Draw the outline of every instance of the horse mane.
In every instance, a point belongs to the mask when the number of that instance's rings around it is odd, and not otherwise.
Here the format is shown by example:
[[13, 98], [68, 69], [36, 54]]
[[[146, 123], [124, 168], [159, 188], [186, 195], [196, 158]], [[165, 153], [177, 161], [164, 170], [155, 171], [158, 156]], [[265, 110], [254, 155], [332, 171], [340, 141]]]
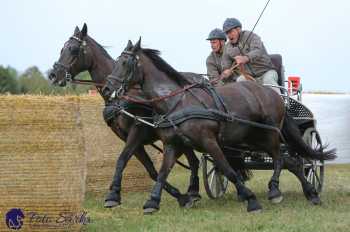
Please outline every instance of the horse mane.
[[192, 82], [191, 82], [180, 73], [177, 71], [171, 66], [163, 59], [160, 56], [160, 51], [153, 49], [142, 48], [142, 52], [149, 58], [158, 69], [165, 73], [171, 78], [177, 82], [182, 87], [186, 85], [192, 84]]
[[106, 58], [113, 60], [114, 60], [108, 53], [104, 47], [97, 42], [92, 38], [89, 36], [88, 35], [88, 39], [92, 41]]

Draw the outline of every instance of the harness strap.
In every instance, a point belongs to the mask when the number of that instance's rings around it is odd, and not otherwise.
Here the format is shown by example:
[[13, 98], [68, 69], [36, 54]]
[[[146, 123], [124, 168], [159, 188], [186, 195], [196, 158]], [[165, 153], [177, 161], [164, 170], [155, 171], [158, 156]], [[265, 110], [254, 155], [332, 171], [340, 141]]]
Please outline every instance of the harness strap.
[[173, 126], [173, 123], [177, 125], [187, 120], [192, 119], [206, 119], [218, 121], [223, 121], [232, 122], [236, 121], [239, 122], [256, 127], [264, 129], [273, 130], [279, 133], [281, 133], [279, 128], [275, 126], [268, 125], [261, 123], [255, 122], [240, 118], [231, 113], [225, 113], [221, 111], [214, 109], [204, 109], [197, 107], [189, 107], [179, 111], [177, 111], [171, 114], [166, 117], [159, 115], [155, 115], [154, 120], [156, 122], [155, 125], [160, 128], [165, 128]]
[[88, 85], [92, 85], [98, 87], [103, 87], [104, 85], [104, 83], [100, 83], [90, 80], [86, 80], [74, 79], [69, 82], [76, 84]]
[[210, 94], [214, 100], [216, 106], [218, 110], [220, 110], [222, 106], [223, 111], [227, 113], [228, 112], [227, 107], [221, 95], [219, 94], [218, 93], [212, 84], [207, 84], [205, 87], [207, 88], [210, 93]]

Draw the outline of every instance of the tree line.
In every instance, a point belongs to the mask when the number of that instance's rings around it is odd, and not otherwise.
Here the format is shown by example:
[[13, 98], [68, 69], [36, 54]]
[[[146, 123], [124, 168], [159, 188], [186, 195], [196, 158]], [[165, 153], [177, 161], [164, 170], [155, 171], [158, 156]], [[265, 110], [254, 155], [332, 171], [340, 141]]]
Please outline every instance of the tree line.
[[[73, 84], [69, 84], [65, 87], [60, 87], [51, 85], [50, 81], [46, 78], [44, 74], [40, 71], [38, 67], [34, 66], [30, 67], [20, 74], [17, 70], [9, 66], [7, 67], [0, 65], [0, 94], [33, 94], [35, 95], [39, 94], [44, 95], [55, 95], [78, 94], [76, 95], [87, 93], [91, 86], [84, 86]], [[90, 76], [88, 72], [80, 73], [76, 78], [87, 80], [89, 80]]]

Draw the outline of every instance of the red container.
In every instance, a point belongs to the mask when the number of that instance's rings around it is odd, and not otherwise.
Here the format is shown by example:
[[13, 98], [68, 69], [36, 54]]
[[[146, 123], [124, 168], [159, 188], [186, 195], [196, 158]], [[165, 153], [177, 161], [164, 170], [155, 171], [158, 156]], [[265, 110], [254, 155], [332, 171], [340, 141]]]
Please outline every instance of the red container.
[[296, 94], [298, 89], [299, 89], [300, 85], [300, 77], [296, 76], [289, 76], [288, 79], [288, 88], [289, 94]]

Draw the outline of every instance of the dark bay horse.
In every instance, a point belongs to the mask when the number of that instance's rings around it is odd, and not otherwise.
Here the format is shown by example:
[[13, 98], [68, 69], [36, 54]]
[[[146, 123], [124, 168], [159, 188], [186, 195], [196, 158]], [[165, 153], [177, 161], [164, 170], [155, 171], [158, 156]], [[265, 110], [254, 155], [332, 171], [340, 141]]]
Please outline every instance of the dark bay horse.
[[[183, 152], [183, 148], [190, 144], [196, 150], [210, 154], [213, 158], [216, 165], [222, 172], [235, 186], [238, 192], [248, 203], [247, 212], [260, 211], [262, 207], [257, 200], [255, 194], [242, 183], [237, 174], [230, 166], [222, 150], [224, 146], [235, 147], [239, 145], [248, 145], [251, 149], [268, 153], [274, 159], [274, 172], [269, 184], [269, 200], [282, 196], [279, 187], [279, 178], [282, 167], [280, 153], [280, 144], [282, 136], [286, 141], [291, 155], [319, 160], [331, 160], [335, 158], [335, 150], [323, 151], [323, 148], [313, 149], [304, 142], [297, 126], [292, 119], [286, 113], [282, 98], [270, 88], [251, 82], [242, 82], [229, 84], [215, 88], [216, 95], [204, 90], [200, 85], [194, 85], [185, 78], [162, 59], [161, 59], [157, 50], [141, 48], [141, 39], [133, 46], [122, 53], [110, 77], [118, 81], [123, 86], [123, 90], [127, 91], [135, 85], [140, 85], [145, 98], [142, 102], [152, 103], [154, 109], [158, 115], [156, 124], [160, 125], [165, 122], [168, 126], [156, 130], [164, 145], [164, 158], [157, 181], [152, 190], [150, 198], [144, 205], [144, 212], [152, 212], [158, 210], [161, 198], [162, 189], [169, 174], [176, 160]], [[301, 170], [289, 169], [301, 182], [305, 196], [315, 204], [319, 204], [320, 200], [316, 190], [305, 178]], [[127, 96], [118, 96], [124, 99], [140, 102], [140, 97], [133, 96], [129, 91]], [[202, 112], [208, 112], [207, 116]], [[187, 120], [181, 120], [184, 116]], [[218, 100], [222, 104], [217, 104]]]
[[[87, 27], [85, 23], [81, 31], [76, 27], [73, 35], [65, 44], [61, 51], [59, 61], [55, 63], [54, 68], [49, 75], [49, 79], [55, 84], [61, 86], [65, 86], [68, 80], [79, 83], [79, 81], [74, 79], [75, 76], [84, 71], [89, 71], [93, 82], [82, 82], [92, 84], [96, 86], [100, 93], [106, 77], [112, 72], [115, 62], [108, 54], [105, 49], [89, 36], [87, 34]], [[116, 135], [125, 142], [125, 146], [118, 159], [116, 165], [115, 173], [110, 187], [110, 191], [105, 200], [105, 207], [113, 207], [121, 204], [121, 195], [120, 197], [122, 175], [123, 171], [126, 166], [129, 159], [135, 154], [136, 158], [143, 164], [152, 179], [156, 182], [158, 174], [149, 156], [144, 149], [144, 145], [151, 144], [159, 139], [154, 131], [152, 127], [137, 123], [131, 118], [123, 114], [118, 113], [108, 124]], [[191, 206], [194, 201], [199, 200], [199, 185], [198, 170], [199, 162], [191, 148], [184, 151], [190, 165], [191, 169], [190, 185], [186, 194], [181, 194], [179, 190], [167, 183], [164, 186], [165, 190], [178, 200], [180, 206]], [[153, 112], [144, 107], [132, 107], [129, 112], [141, 116], [151, 116]], [[119, 101], [120, 105], [127, 103]]]

